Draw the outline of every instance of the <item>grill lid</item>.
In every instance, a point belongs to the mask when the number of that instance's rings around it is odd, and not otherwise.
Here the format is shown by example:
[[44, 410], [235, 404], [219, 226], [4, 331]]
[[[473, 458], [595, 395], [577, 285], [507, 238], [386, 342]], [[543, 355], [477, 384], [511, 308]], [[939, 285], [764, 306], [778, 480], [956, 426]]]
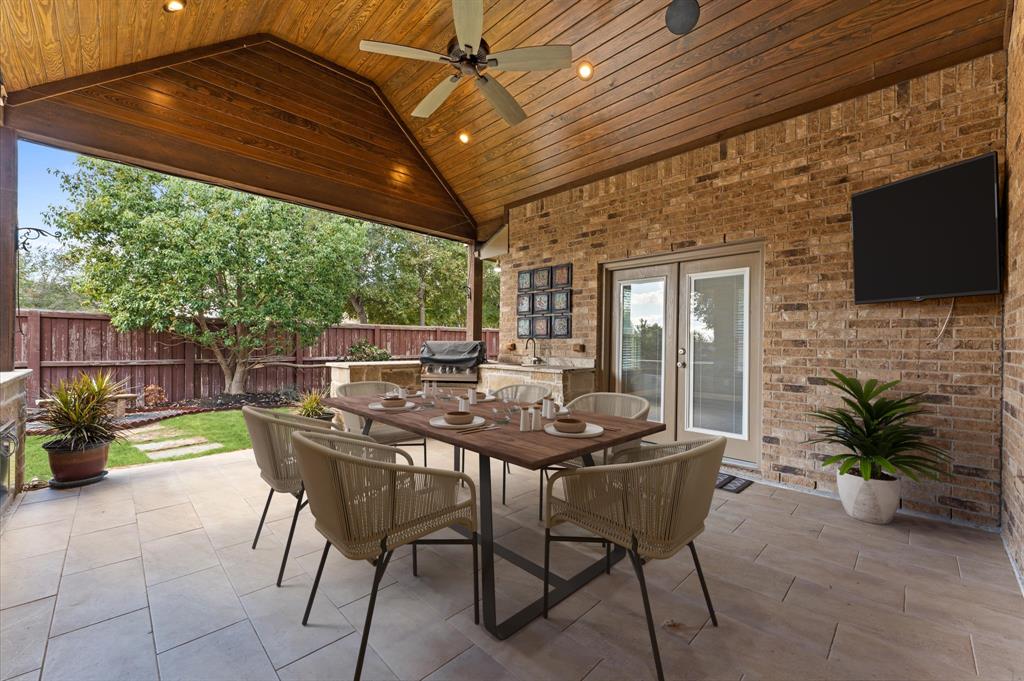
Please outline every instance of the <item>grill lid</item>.
[[448, 366], [463, 369], [473, 369], [486, 361], [486, 346], [484, 341], [425, 341], [421, 347], [420, 354], [420, 364], [432, 364]]

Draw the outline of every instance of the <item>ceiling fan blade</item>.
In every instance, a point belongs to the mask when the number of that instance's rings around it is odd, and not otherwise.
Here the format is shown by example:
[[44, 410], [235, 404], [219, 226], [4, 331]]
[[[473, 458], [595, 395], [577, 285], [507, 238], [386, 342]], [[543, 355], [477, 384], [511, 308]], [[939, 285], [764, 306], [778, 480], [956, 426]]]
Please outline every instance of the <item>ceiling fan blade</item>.
[[478, 88], [496, 111], [510, 126], [521, 122], [526, 118], [526, 114], [509, 92], [494, 78], [481, 75], [475, 81]]
[[365, 40], [360, 40], [360, 50], [370, 52], [418, 60], [436, 62], [449, 62], [448, 57], [421, 49], [407, 46], [381, 42]]
[[461, 48], [468, 54], [477, 54], [482, 36], [483, 22], [483, 0], [452, 0], [454, 22], [457, 37]]
[[569, 68], [572, 64], [572, 47], [568, 45], [547, 45], [541, 46], [518, 48], [502, 52], [495, 53], [488, 56], [488, 65], [492, 68], [510, 71], [550, 70]]
[[424, 97], [412, 112], [412, 116], [422, 118], [426, 118], [433, 114], [454, 90], [461, 81], [460, 75], [454, 75], [443, 80]]

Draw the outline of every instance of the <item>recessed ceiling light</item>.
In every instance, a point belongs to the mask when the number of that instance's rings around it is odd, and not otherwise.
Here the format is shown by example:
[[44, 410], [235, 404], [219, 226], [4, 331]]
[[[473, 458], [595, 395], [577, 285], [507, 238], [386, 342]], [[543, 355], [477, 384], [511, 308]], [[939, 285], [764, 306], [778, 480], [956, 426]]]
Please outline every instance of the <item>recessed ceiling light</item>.
[[461, 143], [465, 144], [470, 141], [470, 135], [466, 132], [462, 132], [458, 134], [458, 139]]
[[577, 70], [577, 74], [580, 79], [585, 81], [590, 79], [593, 76], [594, 68], [590, 62], [584, 61], [578, 64], [576, 70]]
[[164, 11], [171, 13], [179, 12], [184, 9], [186, 4], [185, 0], [167, 0], [163, 6]]

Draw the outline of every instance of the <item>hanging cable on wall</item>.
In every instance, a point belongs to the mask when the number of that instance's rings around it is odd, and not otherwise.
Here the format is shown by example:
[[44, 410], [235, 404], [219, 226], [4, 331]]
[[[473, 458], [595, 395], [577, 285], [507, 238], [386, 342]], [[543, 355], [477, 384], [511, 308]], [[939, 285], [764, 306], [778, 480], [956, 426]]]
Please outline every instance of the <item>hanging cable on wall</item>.
[[929, 345], [937, 345], [946, 332], [952, 317], [956, 299], [954, 296], [951, 300], [948, 312], [944, 321], [938, 333], [935, 338], [929, 341]]

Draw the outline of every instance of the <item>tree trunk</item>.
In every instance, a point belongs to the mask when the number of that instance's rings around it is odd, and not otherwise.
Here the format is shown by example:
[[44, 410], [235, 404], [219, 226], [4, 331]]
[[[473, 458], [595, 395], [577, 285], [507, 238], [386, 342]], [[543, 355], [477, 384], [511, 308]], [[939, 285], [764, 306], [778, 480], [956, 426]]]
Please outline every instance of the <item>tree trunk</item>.
[[350, 298], [350, 302], [358, 317], [360, 324], [367, 324], [367, 315], [365, 307], [361, 299], [357, 295], [352, 295]]
[[419, 313], [419, 326], [426, 326], [426, 288], [424, 280], [421, 277], [418, 291]]
[[249, 365], [244, 362], [238, 362], [231, 377], [230, 383], [226, 383], [226, 393], [232, 395], [245, 394], [245, 383], [249, 368]]

